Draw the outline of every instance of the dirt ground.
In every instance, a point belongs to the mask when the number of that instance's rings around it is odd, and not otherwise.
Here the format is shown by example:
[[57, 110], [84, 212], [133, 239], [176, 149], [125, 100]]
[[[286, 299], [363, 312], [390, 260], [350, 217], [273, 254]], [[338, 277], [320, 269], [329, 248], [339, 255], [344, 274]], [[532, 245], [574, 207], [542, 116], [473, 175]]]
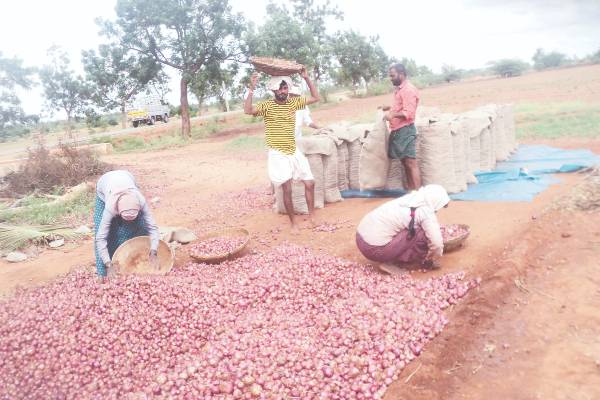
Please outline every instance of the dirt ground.
[[[398, 381], [388, 391], [386, 399], [600, 399], [600, 316], [597, 312], [600, 302], [600, 220], [599, 213], [569, 212], [551, 207], [557, 199], [568, 195], [583, 180], [580, 174], [560, 175], [561, 183], [553, 186], [529, 203], [489, 203], [455, 202], [438, 214], [442, 223], [467, 223], [473, 232], [464, 248], [444, 256], [442, 269], [435, 274], [464, 270], [468, 275], [482, 278], [482, 285], [449, 311], [450, 323], [441, 335], [428, 345], [422, 355], [407, 367]], [[286, 218], [265, 208], [240, 216], [220, 211], [227, 195], [245, 188], [268, 189], [265, 150], [232, 148], [228, 143], [241, 133], [233, 128], [227, 135], [200, 143], [163, 151], [108, 156], [107, 160], [135, 172], [147, 198], [160, 197], [153, 209], [158, 224], [187, 226], [199, 232], [222, 226], [240, 226], [269, 241], [265, 245], [253, 240], [251, 245], [255, 250], [286, 241], [298, 243], [352, 260], [367, 263], [354, 246], [354, 228], [365, 213], [386, 200], [378, 199], [353, 199], [330, 205], [316, 213], [317, 221], [344, 224], [334, 234], [302, 229], [299, 235], [291, 235]], [[600, 101], [600, 66], [544, 72], [511, 79], [469, 82], [422, 90], [422, 105], [439, 107], [446, 111], [460, 111], [491, 102]], [[88, 240], [56, 250], [44, 250], [40, 256], [22, 264], [0, 263], [0, 295], [9, 296], [15, 286], [43, 284], [78, 265], [93, 265], [92, 241]], [[316, 121], [331, 122], [366, 113], [389, 101], [389, 95], [363, 99], [354, 99], [316, 109], [312, 114]], [[600, 139], [590, 140], [563, 139], [544, 143], [568, 148], [587, 147], [600, 154]], [[262, 127], [243, 128], [243, 134], [260, 134]], [[185, 251], [178, 250], [177, 263], [187, 262]], [[435, 273], [414, 272], [414, 276], [425, 279]]]

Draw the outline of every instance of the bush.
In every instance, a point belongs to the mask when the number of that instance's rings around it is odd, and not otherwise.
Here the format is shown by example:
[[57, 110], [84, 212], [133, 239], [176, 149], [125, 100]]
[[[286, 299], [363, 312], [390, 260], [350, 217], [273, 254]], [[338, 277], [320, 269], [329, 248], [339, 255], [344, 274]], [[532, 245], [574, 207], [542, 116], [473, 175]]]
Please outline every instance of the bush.
[[546, 53], [543, 49], [537, 49], [536, 52], [532, 58], [534, 62], [534, 68], [537, 70], [541, 70], [549, 68], [555, 68], [565, 64], [567, 62], [567, 58], [565, 54], [557, 52]]
[[53, 155], [41, 142], [35, 150], [28, 150], [28, 159], [17, 171], [9, 173], [1, 180], [5, 187], [1, 190], [4, 196], [15, 197], [35, 193], [51, 193], [58, 187], [71, 187], [109, 170], [111, 166], [101, 161], [89, 150], [76, 148], [65, 144], [60, 144], [60, 151]]
[[444, 64], [442, 67], [442, 75], [444, 80], [449, 83], [453, 81], [457, 81], [461, 79], [462, 75], [462, 71], [458, 69], [451, 65]]
[[367, 88], [367, 95], [370, 96], [376, 96], [391, 93], [393, 89], [393, 87], [389, 81], [377, 81], [369, 84]]
[[117, 140], [111, 140], [111, 144], [112, 143], [116, 151], [123, 152], [130, 151], [143, 148], [147, 145], [143, 138], [135, 136], [125, 136]]
[[114, 118], [109, 118], [108, 121], [108, 125], [112, 126], [116, 126], [120, 123]]
[[425, 75], [421, 75], [411, 78], [410, 80], [417, 88], [421, 89], [429, 86], [436, 85], [440, 84], [445, 82], [443, 76], [434, 74], [429, 74]]
[[490, 62], [490, 68], [494, 74], [498, 75], [502, 77], [509, 77], [523, 75], [521, 74], [529, 68], [529, 64], [518, 59], [504, 59], [496, 61]]

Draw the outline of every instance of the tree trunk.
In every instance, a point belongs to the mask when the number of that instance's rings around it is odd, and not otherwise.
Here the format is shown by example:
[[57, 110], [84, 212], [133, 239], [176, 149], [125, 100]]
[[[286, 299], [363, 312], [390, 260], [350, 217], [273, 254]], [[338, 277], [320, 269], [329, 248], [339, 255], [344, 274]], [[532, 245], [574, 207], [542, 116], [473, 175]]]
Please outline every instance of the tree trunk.
[[226, 86], [224, 81], [222, 81], [222, 96], [224, 100], [225, 111], [228, 112], [230, 111], [229, 103], [228, 99]]
[[318, 66], [316, 64], [313, 69], [313, 73], [314, 77], [313, 77], [315, 82], [319, 82], [320, 80], [320, 70]]
[[127, 126], [127, 118], [126, 107], [126, 103], [124, 100], [121, 105], [122, 123], [122, 127], [124, 130]]
[[71, 139], [73, 138], [72, 131], [71, 121], [72, 119], [71, 115], [68, 111], [67, 114], [67, 125], [66, 130], [68, 138]]
[[197, 116], [200, 116], [202, 111], [202, 107], [204, 100], [204, 98], [202, 96], [196, 95], [197, 100], [198, 104], [198, 107]]
[[188, 98], [187, 94], [188, 88], [188, 82], [182, 76], [180, 83], [180, 104], [181, 110], [182, 128], [181, 132], [182, 136], [186, 139], [191, 137], [191, 123], [190, 118]]

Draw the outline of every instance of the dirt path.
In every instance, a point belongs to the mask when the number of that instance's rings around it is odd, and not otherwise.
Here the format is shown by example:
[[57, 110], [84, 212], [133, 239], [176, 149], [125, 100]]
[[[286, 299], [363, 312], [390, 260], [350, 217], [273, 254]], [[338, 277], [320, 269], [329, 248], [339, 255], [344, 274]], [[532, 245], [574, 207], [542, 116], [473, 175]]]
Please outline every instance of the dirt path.
[[[597, 311], [600, 306], [600, 275], [597, 261], [600, 257], [600, 229], [598, 225], [598, 213], [569, 213], [553, 210], [532, 221], [524, 231], [516, 233], [504, 250], [497, 250], [493, 255], [497, 260], [482, 265], [477, 271], [483, 276], [483, 282], [477, 293], [456, 309], [452, 326], [410, 367], [388, 393], [388, 399], [513, 399], [517, 400], [542, 399], [600, 399], [600, 320]], [[422, 363], [422, 368], [406, 383], [407, 378]]]

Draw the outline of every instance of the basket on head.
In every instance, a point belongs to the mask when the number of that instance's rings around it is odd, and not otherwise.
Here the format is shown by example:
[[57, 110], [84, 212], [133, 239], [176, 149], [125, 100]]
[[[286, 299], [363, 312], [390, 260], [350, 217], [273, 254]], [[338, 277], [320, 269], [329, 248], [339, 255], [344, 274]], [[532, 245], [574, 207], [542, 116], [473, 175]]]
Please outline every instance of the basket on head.
[[457, 249], [461, 247], [466, 239], [470, 236], [470, 226], [463, 224], [456, 224], [455, 226], [464, 230], [465, 230], [465, 233], [458, 237], [449, 240], [444, 243], [444, 252], [449, 252]]
[[256, 70], [267, 74], [273, 76], [285, 76], [294, 74], [299, 72], [303, 69], [303, 65], [289, 60], [275, 58], [261, 57], [253, 57], [249, 60], [254, 66]]
[[128, 240], [119, 246], [112, 257], [112, 262], [121, 274], [152, 274], [163, 275], [169, 272], [173, 268], [174, 260], [174, 256], [170, 248], [166, 242], [160, 240], [157, 252], [159, 263], [159, 269], [155, 270], [149, 263], [150, 241], [150, 236], [139, 236]]
[[240, 228], [232, 228], [208, 233], [199, 237], [195, 242], [201, 242], [201, 241], [217, 237], [244, 237], [243, 243], [231, 252], [206, 256], [201, 256], [190, 253], [190, 256], [194, 261], [202, 263], [220, 263], [224, 261], [233, 259], [240, 255], [250, 241], [250, 234], [246, 229]]

